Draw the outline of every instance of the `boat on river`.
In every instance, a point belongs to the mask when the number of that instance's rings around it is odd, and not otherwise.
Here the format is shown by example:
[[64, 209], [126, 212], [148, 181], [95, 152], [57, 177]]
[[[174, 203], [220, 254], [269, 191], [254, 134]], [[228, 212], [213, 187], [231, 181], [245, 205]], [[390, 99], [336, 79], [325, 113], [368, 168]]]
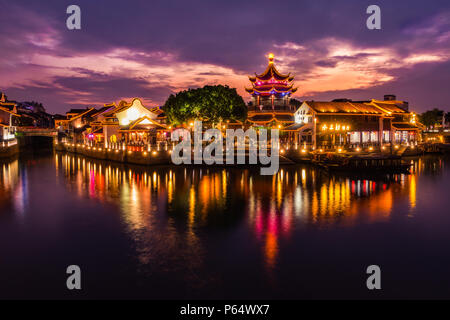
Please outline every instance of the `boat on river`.
[[358, 155], [327, 153], [323, 154], [316, 154], [313, 159], [312, 162], [318, 166], [331, 171], [357, 172], [376, 173], [409, 173], [410, 164], [402, 160], [402, 157], [395, 155], [373, 154]]

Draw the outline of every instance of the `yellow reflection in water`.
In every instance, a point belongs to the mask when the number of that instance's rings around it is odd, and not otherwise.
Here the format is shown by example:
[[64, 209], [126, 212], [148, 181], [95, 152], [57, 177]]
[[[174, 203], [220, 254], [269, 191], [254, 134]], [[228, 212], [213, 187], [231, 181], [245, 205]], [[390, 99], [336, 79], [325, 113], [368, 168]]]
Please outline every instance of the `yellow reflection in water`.
[[[73, 188], [79, 196], [119, 206], [125, 222], [137, 241], [141, 243], [142, 263], [151, 262], [152, 255], [148, 239], [143, 236], [142, 231], [150, 239], [175, 248], [180, 232], [175, 226], [180, 220], [188, 226], [185, 241], [191, 252], [201, 252], [202, 248], [196, 234], [199, 228], [215, 224], [223, 227], [230, 224], [237, 226], [243, 223], [251, 229], [260, 243], [267, 266], [271, 268], [276, 265], [279, 254], [281, 237], [288, 239], [297, 225], [313, 225], [323, 228], [384, 221], [388, 221], [397, 201], [402, 198], [408, 199], [411, 209], [417, 206], [417, 177], [426, 170], [437, 170], [442, 167], [442, 162], [426, 163], [420, 160], [413, 162], [414, 174], [393, 176], [386, 181], [332, 176], [312, 168], [295, 166], [283, 168], [273, 177], [260, 176], [259, 172], [244, 169], [202, 168], [182, 168], [178, 167], [157, 169], [145, 167], [126, 168], [118, 165], [100, 163], [90, 160], [69, 155], [56, 155], [56, 170], [62, 172], [68, 181], [68, 188]], [[2, 184], [4, 189], [10, 187], [18, 162], [7, 168], [3, 164]], [[166, 225], [155, 230], [155, 223], [160, 223], [162, 219], [167, 219]], [[164, 240], [157, 235], [164, 232]]]
[[411, 175], [410, 177], [410, 181], [409, 190], [410, 190], [409, 194], [410, 206], [411, 208], [415, 208], [416, 206], [416, 192], [417, 194], [416, 185], [416, 177], [415, 175]]
[[0, 180], [0, 208], [9, 204], [12, 202], [16, 212], [21, 215], [23, 215], [25, 207], [27, 190], [26, 179], [22, 184], [20, 180], [19, 169], [19, 163], [17, 159], [14, 160], [9, 162], [5, 162], [1, 163]]

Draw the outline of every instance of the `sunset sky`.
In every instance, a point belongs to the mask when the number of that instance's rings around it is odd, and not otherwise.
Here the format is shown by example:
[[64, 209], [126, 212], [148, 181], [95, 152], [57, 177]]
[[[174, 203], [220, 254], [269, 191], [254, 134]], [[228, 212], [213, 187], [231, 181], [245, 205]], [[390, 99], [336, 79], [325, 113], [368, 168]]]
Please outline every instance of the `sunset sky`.
[[[95, 106], [140, 96], [148, 106], [163, 104], [171, 93], [208, 84], [225, 84], [236, 88], [247, 101], [250, 97], [243, 89], [250, 84], [247, 75], [263, 72], [267, 64], [267, 54], [273, 51], [277, 68], [284, 73], [293, 72], [298, 89], [295, 98], [300, 99], [328, 100], [338, 98], [366, 99], [371, 98], [382, 99], [384, 94], [396, 94], [398, 98], [410, 102], [410, 108], [416, 111], [437, 107], [450, 111], [450, 0], [409, 1], [313, 0], [274, 1], [232, 0], [223, 1], [211, 0], [120, 1], [106, 0], [44, 1], [0, 0], [0, 91], [5, 92], [9, 98], [17, 101], [32, 100], [42, 102], [49, 112], [63, 113], [73, 107]], [[367, 30], [366, 25], [366, 9], [371, 3], [381, 6], [382, 30]], [[74, 3], [81, 7], [81, 30], [67, 30], [66, 25], [66, 7]]]

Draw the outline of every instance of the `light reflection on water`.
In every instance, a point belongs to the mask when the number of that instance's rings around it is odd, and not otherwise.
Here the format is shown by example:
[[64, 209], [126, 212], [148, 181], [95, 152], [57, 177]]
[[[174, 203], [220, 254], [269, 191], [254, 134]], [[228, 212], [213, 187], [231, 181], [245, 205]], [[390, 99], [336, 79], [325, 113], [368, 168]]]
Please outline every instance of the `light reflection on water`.
[[[407, 199], [410, 205], [410, 215], [413, 216], [416, 203], [416, 179], [426, 168], [421, 158], [412, 161], [413, 175], [398, 174], [376, 180], [350, 178], [343, 176], [332, 176], [315, 168], [298, 166], [281, 168], [276, 175], [268, 177], [260, 176], [257, 170], [214, 168], [126, 168], [110, 163], [104, 163], [76, 156], [56, 154], [57, 171], [62, 170], [67, 180], [67, 186], [80, 197], [111, 203], [120, 207], [123, 220], [139, 244], [140, 260], [143, 264], [151, 261], [151, 254], [147, 249], [157, 227], [158, 219], [165, 219], [165, 213], [170, 224], [174, 218], [186, 227], [188, 244], [200, 246], [195, 229], [214, 224], [218, 216], [231, 215], [230, 219], [245, 220], [247, 226], [261, 242], [267, 266], [271, 267], [275, 265], [279, 249], [278, 242], [280, 237], [286, 237], [297, 228], [307, 225], [314, 225], [321, 228], [327, 228], [335, 226], [351, 226], [357, 223], [371, 223], [389, 220], [395, 200]], [[442, 160], [432, 164], [432, 170], [442, 170]], [[168, 232], [164, 234], [173, 240], [174, 235]], [[192, 252], [199, 252], [202, 248], [193, 248]], [[178, 232], [169, 225], [173, 233]]]
[[[209, 167], [136, 167], [98, 161], [69, 154], [54, 154], [51, 167], [56, 178], [67, 192], [82, 202], [101, 204], [105, 214], [114, 215], [117, 211], [125, 232], [134, 244], [132, 255], [136, 256], [138, 272], [146, 274], [182, 273], [186, 281], [201, 286], [214, 284], [215, 272], [198, 272], [209, 268], [212, 249], [217, 237], [229, 240], [228, 247], [241, 246], [257, 259], [261, 258], [261, 267], [269, 274], [276, 272], [282, 252], [305, 229], [328, 230], [389, 222], [398, 208], [407, 208], [405, 215], [414, 219], [419, 200], [418, 193], [419, 180], [423, 176], [439, 177], [444, 169], [444, 161], [439, 157], [425, 159], [419, 158], [411, 160], [412, 175], [401, 174], [374, 178], [354, 178], [341, 175], [333, 175], [311, 167], [298, 165], [283, 167], [275, 176], [260, 176], [257, 169]], [[27, 168], [38, 163], [15, 160], [1, 163], [0, 190], [0, 209], [12, 204], [17, 215], [26, 215], [29, 199]], [[243, 238], [246, 243], [235, 243], [234, 234], [241, 242]], [[226, 253], [228, 259], [232, 259], [234, 253]]]

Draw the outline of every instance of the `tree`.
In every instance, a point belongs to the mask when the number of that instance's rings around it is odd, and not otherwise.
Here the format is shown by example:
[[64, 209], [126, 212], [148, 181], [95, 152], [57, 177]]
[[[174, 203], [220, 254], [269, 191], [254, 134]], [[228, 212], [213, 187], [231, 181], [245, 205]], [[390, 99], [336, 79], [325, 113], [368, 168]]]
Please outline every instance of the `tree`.
[[302, 102], [294, 98], [290, 99], [289, 103], [290, 105], [295, 107], [296, 108], [300, 107], [302, 103]]
[[185, 90], [180, 92], [175, 95], [170, 95], [163, 107], [169, 122], [174, 125], [181, 124], [196, 119], [212, 123], [217, 123], [228, 120], [233, 120], [244, 121], [247, 116], [247, 108], [244, 101], [241, 96], [237, 94], [236, 89], [232, 89], [227, 86], [219, 85], [214, 86], [206, 86], [202, 88]]
[[444, 111], [434, 108], [434, 109], [426, 111], [420, 115], [420, 122], [428, 128], [437, 126], [438, 125], [442, 124], [443, 114], [444, 116]]

